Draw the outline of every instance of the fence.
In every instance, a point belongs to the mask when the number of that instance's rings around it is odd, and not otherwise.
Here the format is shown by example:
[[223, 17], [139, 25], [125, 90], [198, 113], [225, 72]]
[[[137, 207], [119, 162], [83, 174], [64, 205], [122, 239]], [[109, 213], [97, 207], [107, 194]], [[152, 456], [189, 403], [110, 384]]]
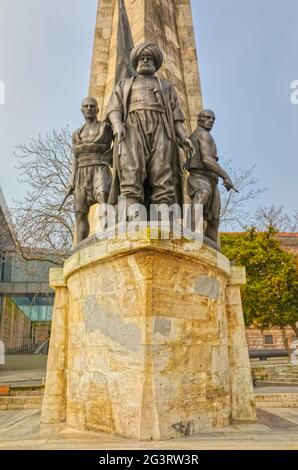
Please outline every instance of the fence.
[[6, 355], [47, 355], [48, 353], [49, 340], [47, 339], [41, 342], [37, 342], [33, 339], [26, 339], [20, 338], [22, 339], [1, 339], [4, 346], [5, 354]]

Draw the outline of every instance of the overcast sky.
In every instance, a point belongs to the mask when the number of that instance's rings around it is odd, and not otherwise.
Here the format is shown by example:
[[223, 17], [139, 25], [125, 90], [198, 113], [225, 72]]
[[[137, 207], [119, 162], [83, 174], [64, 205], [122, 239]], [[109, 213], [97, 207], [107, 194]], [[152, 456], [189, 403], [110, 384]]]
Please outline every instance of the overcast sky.
[[[251, 212], [259, 205], [283, 205], [289, 213], [297, 209], [298, 141], [298, 105], [291, 104], [291, 82], [298, 79], [298, 0], [208, 0], [193, 0], [193, 13], [204, 102], [205, 106], [214, 110], [218, 116], [214, 132], [220, 155], [232, 159], [234, 166], [247, 167], [256, 164], [255, 174], [259, 181], [259, 186], [268, 189], [258, 201], [249, 203]], [[96, 13], [97, 0], [0, 0], [0, 80], [6, 85], [6, 104], [0, 104], [0, 184], [10, 206], [14, 197], [22, 199], [24, 187], [18, 183], [13, 152], [15, 145], [29, 142], [32, 137], [69, 125], [72, 130], [81, 124], [80, 99], [87, 94], [88, 87]]]

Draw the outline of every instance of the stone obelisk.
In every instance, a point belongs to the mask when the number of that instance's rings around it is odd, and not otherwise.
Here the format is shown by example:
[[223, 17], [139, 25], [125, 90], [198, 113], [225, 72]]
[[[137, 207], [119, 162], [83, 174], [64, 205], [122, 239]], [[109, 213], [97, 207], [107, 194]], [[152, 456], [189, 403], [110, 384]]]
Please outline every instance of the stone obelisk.
[[[126, 0], [125, 3], [133, 37], [134, 44], [144, 41], [152, 42], [160, 46], [164, 54], [164, 64], [158, 74], [171, 82], [177, 90], [180, 102], [186, 118], [186, 126], [189, 132], [196, 127], [197, 120], [196, 116], [202, 107], [202, 98], [194, 33], [190, 0]], [[118, 15], [118, 0], [106, 0], [98, 2], [98, 6], [89, 94], [99, 101], [100, 117], [104, 117], [106, 107], [114, 85], [115, 74]]]

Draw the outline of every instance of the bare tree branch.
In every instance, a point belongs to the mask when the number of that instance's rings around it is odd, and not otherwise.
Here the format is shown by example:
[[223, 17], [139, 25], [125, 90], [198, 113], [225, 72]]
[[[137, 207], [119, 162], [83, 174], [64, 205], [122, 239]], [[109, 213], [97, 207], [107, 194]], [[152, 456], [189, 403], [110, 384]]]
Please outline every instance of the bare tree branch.
[[[24, 259], [41, 259], [37, 252], [44, 253], [48, 250], [67, 252], [72, 248], [72, 235], [74, 227], [74, 213], [72, 201], [68, 199], [60, 213], [58, 210], [63, 199], [70, 179], [72, 154], [71, 136], [68, 127], [58, 132], [54, 131], [43, 137], [39, 135], [27, 145], [20, 145], [16, 148], [15, 155], [19, 161], [17, 167], [20, 176], [19, 181], [28, 185], [28, 190], [23, 201], [14, 201], [15, 206], [11, 210], [17, 233], [17, 245]], [[26, 247], [25, 251], [22, 247]]]
[[298, 210], [295, 211], [293, 215], [286, 214], [283, 206], [277, 207], [273, 205], [269, 207], [259, 207], [257, 211], [255, 216], [256, 222], [256, 226], [261, 230], [267, 230], [270, 226], [280, 232], [297, 232], [298, 224]]
[[234, 191], [227, 192], [223, 186], [220, 187], [221, 199], [221, 207], [222, 205], [220, 220], [221, 218], [221, 224], [233, 228], [237, 226], [244, 228], [247, 224], [250, 216], [245, 206], [247, 201], [258, 198], [265, 190], [257, 187], [258, 181], [254, 176], [255, 165], [247, 169], [235, 168], [233, 167], [230, 160], [224, 160], [223, 166], [229, 175], [231, 175], [232, 180], [239, 193], [239, 194]]

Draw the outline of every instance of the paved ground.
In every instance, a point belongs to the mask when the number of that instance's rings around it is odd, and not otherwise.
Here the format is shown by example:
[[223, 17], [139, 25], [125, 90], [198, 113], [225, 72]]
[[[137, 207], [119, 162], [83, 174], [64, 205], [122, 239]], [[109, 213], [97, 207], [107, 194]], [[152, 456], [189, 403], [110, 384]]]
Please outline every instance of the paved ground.
[[16, 411], [1, 411], [0, 416], [0, 449], [66, 449], [70, 450], [81, 449], [106, 450], [163, 449], [208, 450], [212, 449], [237, 450], [265, 449], [286, 450], [298, 450], [298, 409], [286, 409], [267, 409], [258, 411], [258, 422], [250, 424], [234, 424], [216, 432], [203, 433], [195, 436], [160, 442], [141, 442], [89, 432], [81, 432], [65, 426], [40, 428], [40, 411], [36, 410]]
[[[108, 436], [91, 432], [81, 432], [63, 425], [56, 427], [46, 427], [40, 428], [40, 410], [6, 411], [0, 411], [0, 449], [90, 449], [101, 450], [124, 449], [184, 449], [205, 450], [216, 449], [233, 450], [256, 449], [276, 449], [283, 450], [298, 449], [298, 408], [279, 408], [269, 409], [258, 409], [258, 422], [250, 424], [234, 424], [218, 431], [200, 434], [195, 436], [161, 442], [149, 443]], [[15, 371], [0, 371], [0, 383], [21, 384], [33, 385], [40, 383], [45, 374], [45, 370]], [[298, 393], [298, 387], [255, 387], [255, 394], [280, 393]]]
[[16, 370], [10, 371], [0, 370], [0, 384], [22, 385], [26, 385], [30, 386], [32, 385], [41, 384], [42, 378], [46, 376], [46, 369], [38, 369], [36, 370], [22, 370], [20, 371]]
[[254, 389], [254, 393], [257, 394], [267, 394], [286, 393], [293, 393], [298, 394], [298, 387], [296, 386], [263, 386], [261, 387], [255, 387]]

